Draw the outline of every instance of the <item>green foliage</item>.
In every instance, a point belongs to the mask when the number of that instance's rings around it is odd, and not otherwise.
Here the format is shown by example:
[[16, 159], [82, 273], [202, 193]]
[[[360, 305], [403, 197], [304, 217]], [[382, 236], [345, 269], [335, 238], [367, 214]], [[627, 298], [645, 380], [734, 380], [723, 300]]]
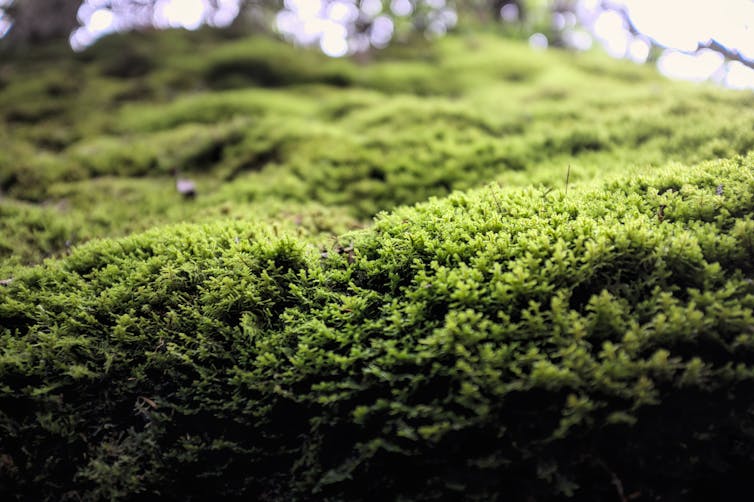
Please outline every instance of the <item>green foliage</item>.
[[[253, 498], [263, 500], [575, 500], [733, 498], [748, 488], [748, 474], [754, 466], [754, 167], [751, 95], [664, 81], [647, 69], [593, 55], [534, 52], [515, 42], [471, 35], [382, 51], [371, 62], [335, 61], [264, 39], [222, 40], [214, 33], [118, 35], [73, 58], [45, 63], [44, 54], [0, 65], [0, 410], [0, 498], [13, 500]], [[176, 192], [174, 172], [191, 178], [198, 188], [193, 200]]]

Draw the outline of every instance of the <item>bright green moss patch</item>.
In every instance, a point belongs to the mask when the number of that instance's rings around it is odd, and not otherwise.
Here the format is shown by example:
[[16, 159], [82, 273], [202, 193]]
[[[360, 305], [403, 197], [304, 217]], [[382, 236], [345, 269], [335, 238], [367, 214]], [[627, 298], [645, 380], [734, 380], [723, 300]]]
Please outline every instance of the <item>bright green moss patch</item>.
[[0, 290], [0, 425], [3, 429], [3, 490], [33, 499], [67, 492], [83, 498], [253, 496], [263, 493], [268, 499], [472, 499], [585, 497], [604, 500], [616, 496], [615, 478], [626, 491], [651, 498], [732, 496], [745, 487], [754, 461], [751, 410], [754, 382], [754, 166], [751, 158], [680, 167], [573, 193], [491, 186], [381, 216], [372, 228], [348, 234], [324, 248], [305, 243], [286, 232], [247, 222], [177, 227], [79, 247], [66, 259], [22, 271]]

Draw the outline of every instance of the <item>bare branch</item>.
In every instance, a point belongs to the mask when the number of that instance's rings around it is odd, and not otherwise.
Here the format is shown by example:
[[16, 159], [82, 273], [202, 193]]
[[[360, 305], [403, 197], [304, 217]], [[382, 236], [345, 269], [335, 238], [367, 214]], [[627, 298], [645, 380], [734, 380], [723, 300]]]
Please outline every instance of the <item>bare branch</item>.
[[[696, 49], [690, 50], [673, 49], [685, 54], [693, 55], [704, 49], [712, 50], [724, 56], [727, 60], [738, 62], [754, 70], [754, 60], [748, 58], [739, 51], [728, 47], [724, 45], [715, 39], [712, 38], [705, 42], [699, 42]], [[667, 48], [664, 44], [659, 43], [656, 39], [640, 31], [633, 22], [629, 13], [625, 6], [617, 4], [608, 0], [603, 0], [600, 5], [604, 9], [613, 11], [621, 15], [629, 32], [635, 36], [642, 36], [648, 39], [655, 45]]]
[[[602, 9], [613, 11], [621, 15], [628, 30], [632, 35], [637, 36], [641, 35], [646, 37], [648, 36], [637, 29], [626, 7], [607, 0], [603, 0], [600, 5]], [[652, 39], [653, 44], [657, 42]]]
[[723, 55], [727, 59], [731, 61], [736, 61], [754, 70], [754, 60], [749, 59], [742, 55], [740, 51], [728, 48], [714, 39], [711, 39], [704, 43], [699, 43], [696, 51], [704, 49], [709, 49], [717, 52]]

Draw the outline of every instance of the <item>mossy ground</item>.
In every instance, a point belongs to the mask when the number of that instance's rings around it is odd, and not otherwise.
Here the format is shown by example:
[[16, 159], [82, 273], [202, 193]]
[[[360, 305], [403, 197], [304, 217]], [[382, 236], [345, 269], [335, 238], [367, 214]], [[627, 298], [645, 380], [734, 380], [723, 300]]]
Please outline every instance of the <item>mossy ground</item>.
[[[602, 500], [635, 494], [672, 500], [736, 494], [754, 464], [754, 315], [754, 99], [753, 94], [665, 81], [649, 69], [591, 54], [541, 52], [489, 35], [459, 36], [378, 53], [370, 63], [332, 60], [265, 39], [230, 38], [202, 32], [149, 34], [109, 39], [78, 56], [62, 56], [52, 49], [0, 65], [0, 428], [0, 492], [23, 498], [115, 499], [155, 496], [176, 499], [253, 495], [261, 499], [556, 499], [574, 494], [581, 499]], [[197, 182], [197, 197], [187, 199], [175, 191], [175, 171]]]
[[[337, 218], [337, 224], [322, 223], [337, 232], [346, 226], [367, 224], [376, 212], [496, 181], [506, 186], [563, 188], [569, 166], [571, 189], [632, 169], [643, 172], [675, 162], [689, 164], [747, 153], [754, 144], [752, 94], [667, 82], [648, 69], [596, 56], [533, 51], [517, 43], [483, 35], [447, 38], [432, 44], [378, 54], [371, 64], [336, 61], [265, 39], [223, 39], [217, 34], [152, 33], [124, 38], [114, 37], [78, 56], [43, 53], [3, 64], [0, 100], [0, 189], [3, 195], [3, 264], [33, 264], [91, 238], [121, 236], [159, 224], [210, 220], [225, 215], [274, 221], [281, 215], [269, 208], [290, 205], [290, 214], [307, 213], [307, 207]], [[198, 182], [199, 198], [183, 202], [173, 186], [176, 170]], [[49, 231], [29, 232], [26, 219], [51, 222]]]

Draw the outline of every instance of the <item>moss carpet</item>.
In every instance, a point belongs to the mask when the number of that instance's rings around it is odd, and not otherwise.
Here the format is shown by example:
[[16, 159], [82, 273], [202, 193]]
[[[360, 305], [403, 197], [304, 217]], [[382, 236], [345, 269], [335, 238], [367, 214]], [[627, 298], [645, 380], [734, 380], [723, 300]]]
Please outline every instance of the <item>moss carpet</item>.
[[[739, 497], [754, 466], [754, 147], [754, 94], [664, 80], [650, 69], [591, 53], [539, 52], [489, 34], [462, 35], [383, 50], [367, 62], [332, 60], [267, 39], [231, 37], [227, 34], [166, 32], [113, 37], [76, 56], [51, 46], [0, 64], [0, 494], [13, 500], [235, 499], [284, 500], [699, 500]], [[196, 196], [187, 198], [175, 190], [176, 175], [196, 182]]]

